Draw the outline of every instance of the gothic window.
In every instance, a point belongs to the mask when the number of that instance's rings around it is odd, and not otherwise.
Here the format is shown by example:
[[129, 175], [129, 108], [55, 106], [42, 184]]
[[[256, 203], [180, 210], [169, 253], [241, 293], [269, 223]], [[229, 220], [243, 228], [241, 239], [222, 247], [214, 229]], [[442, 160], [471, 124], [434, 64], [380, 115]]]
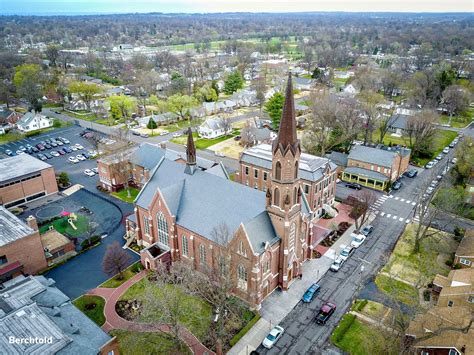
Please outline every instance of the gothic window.
[[295, 237], [296, 231], [296, 224], [294, 221], [291, 225], [290, 230], [288, 243], [289, 245], [289, 249], [290, 251], [294, 250]]
[[199, 256], [201, 266], [206, 264], [206, 250], [204, 245], [202, 244], [200, 244], [199, 249]]
[[248, 277], [246, 268], [243, 265], [239, 265], [238, 268], [238, 282], [237, 287], [243, 290], [247, 290], [247, 281]]
[[279, 190], [277, 187], [274, 191], [274, 203], [272, 204], [279, 206], [280, 202], [280, 195]]
[[184, 235], [182, 235], [182, 255], [187, 256], [188, 256], [188, 250], [189, 252], [188, 245], [188, 241], [186, 236]]
[[247, 255], [245, 245], [244, 247], [244, 242], [242, 241], [240, 241], [239, 245], [239, 249], [238, 253], [241, 255], [245, 256]]
[[295, 162], [294, 178], [297, 179], [298, 175], [298, 161]]
[[149, 221], [147, 216], [144, 216], [144, 228], [145, 234], [150, 235], [150, 226]]
[[295, 186], [293, 196], [294, 205], [295, 204], [297, 203], [297, 189]]
[[277, 180], [281, 180], [281, 164], [279, 161], [276, 163], [275, 174], [275, 179]]
[[223, 276], [227, 276], [228, 272], [228, 266], [226, 261], [226, 257], [221, 255], [219, 258], [219, 263], [220, 275]]
[[268, 259], [263, 262], [263, 265], [262, 270], [263, 268], [263, 273], [267, 273], [270, 269], [270, 262]]
[[162, 212], [158, 212], [157, 216], [158, 234], [160, 243], [165, 244], [163, 245], [169, 246], [168, 224], [168, 223]]

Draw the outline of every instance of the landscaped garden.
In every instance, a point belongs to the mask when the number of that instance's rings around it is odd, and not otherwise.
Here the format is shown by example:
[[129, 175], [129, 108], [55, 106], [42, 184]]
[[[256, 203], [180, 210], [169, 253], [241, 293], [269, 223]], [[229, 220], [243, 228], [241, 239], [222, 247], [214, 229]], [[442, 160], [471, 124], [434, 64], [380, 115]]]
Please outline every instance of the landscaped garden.
[[73, 301], [74, 305], [80, 310], [88, 317], [95, 322], [98, 326], [102, 326], [105, 322], [105, 316], [103, 311], [105, 304], [105, 300], [101, 297], [88, 295], [84, 295]]
[[471, 123], [474, 117], [474, 108], [470, 107], [465, 111], [461, 113], [458, 115], [451, 117], [451, 119], [446, 115], [442, 115], [440, 118], [440, 123], [445, 125], [449, 125], [448, 124], [452, 127], [457, 128], [463, 128], [467, 126], [467, 125]]
[[51, 222], [41, 225], [39, 229], [41, 235], [42, 234], [49, 230], [51, 226], [57, 231], [62, 234], [66, 235], [70, 237], [78, 237], [86, 234], [89, 227], [89, 218], [81, 214], [75, 214], [76, 219], [72, 218], [72, 224], [68, 222], [69, 216], [65, 216], [54, 218]]
[[[123, 189], [117, 192], [112, 192], [111, 195], [121, 200], [129, 203], [133, 203], [133, 202], [137, 196], [140, 191], [140, 190], [136, 188], [131, 187], [127, 190], [128, 189]], [[129, 193], [130, 191], [130, 197], [129, 195], [128, 197]]]
[[110, 288], [114, 288], [118, 287], [128, 280], [134, 276], [142, 270], [143, 270], [143, 267], [139, 261], [130, 266], [124, 271], [121, 279], [119, 279], [117, 275], [109, 279], [100, 285], [99, 287]]
[[191, 354], [191, 351], [183, 344], [179, 353], [176, 350], [176, 344], [171, 340], [167, 334], [156, 332], [152, 333], [144, 332], [134, 332], [123, 330], [111, 330], [110, 335], [118, 337], [117, 338], [119, 345], [120, 354], [125, 355], [138, 355], [145, 354], [150, 355], [173, 354]]

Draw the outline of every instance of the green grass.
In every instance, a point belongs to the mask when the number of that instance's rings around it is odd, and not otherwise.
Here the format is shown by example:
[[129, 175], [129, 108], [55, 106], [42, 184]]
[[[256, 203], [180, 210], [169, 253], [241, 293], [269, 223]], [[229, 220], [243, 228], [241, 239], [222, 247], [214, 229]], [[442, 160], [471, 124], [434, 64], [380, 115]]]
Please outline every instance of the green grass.
[[107, 280], [98, 287], [111, 288], [116, 288], [123, 284], [125, 282], [130, 279], [137, 274], [136, 270], [140, 267], [136, 265], [141, 265], [139, 261], [138, 261], [127, 268], [123, 273], [123, 278], [120, 280], [115, 276]]
[[[474, 108], [470, 107], [465, 111], [458, 115], [451, 118], [451, 121], [450, 126], [456, 128], [462, 128], [466, 127], [469, 123], [471, 123], [474, 118]], [[443, 114], [440, 118], [440, 123], [443, 124], [448, 124], [449, 120], [449, 116]]]
[[423, 166], [442, 152], [442, 150], [452, 142], [456, 137], [458, 133], [454, 131], [437, 129], [435, 134], [433, 138], [431, 149], [432, 154], [431, 157], [425, 158], [420, 158], [414, 157], [413, 160], [421, 166]]
[[86, 216], [80, 214], [76, 214], [77, 220], [73, 222], [77, 229], [75, 229], [68, 223], [64, 221], [64, 217], [57, 219], [51, 223], [44, 225], [39, 228], [40, 234], [44, 233], [48, 230], [51, 225], [53, 226], [55, 230], [62, 234], [66, 234], [73, 237], [77, 237], [82, 235], [86, 233], [87, 231], [89, 221]]
[[[216, 144], [224, 141], [232, 137], [234, 137], [241, 133], [240, 132], [239, 130], [234, 130], [232, 134], [212, 139], [199, 138], [199, 134], [195, 132], [194, 131], [193, 136], [195, 140], [195, 145], [197, 149], [206, 149]], [[187, 142], [187, 135], [183, 135], [183, 136], [171, 139], [171, 142], [178, 144], [185, 145]]]
[[[187, 329], [193, 333], [198, 339], [203, 340], [206, 336], [209, 329], [212, 316], [212, 308], [207, 302], [195, 296], [178, 294], [183, 291], [171, 285], [166, 286], [174, 289], [173, 291], [177, 293], [177, 295], [183, 299], [182, 307], [187, 310], [186, 315], [180, 322], [185, 325]], [[163, 297], [162, 293], [156, 284], [151, 283], [147, 279], [143, 279], [132, 286], [121, 296], [121, 300], [128, 300], [135, 299], [141, 302], [146, 302], [146, 288], [147, 282], [153, 293], [154, 297]], [[156, 321], [160, 320], [158, 313], [156, 316]], [[152, 322], [154, 318], [152, 314], [151, 318]]]
[[250, 329], [254, 326], [257, 321], [261, 318], [259, 314], [257, 314], [237, 333], [230, 341], [230, 346], [234, 346]]
[[147, 354], [151, 355], [172, 354], [191, 354], [191, 351], [183, 343], [178, 353], [176, 347], [172, 340], [164, 333], [142, 333], [123, 330], [111, 330], [110, 335], [118, 337], [117, 338], [119, 346], [120, 354], [125, 355], [136, 355]]
[[69, 111], [62, 111], [62, 113], [72, 117], [89, 121], [96, 121], [97, 119], [97, 115], [92, 113], [77, 113]]
[[128, 197], [128, 193], [127, 189], [124, 189], [120, 191], [116, 192], [112, 192], [111, 195], [121, 200], [129, 203], [133, 203], [133, 202], [140, 191], [141, 190], [131, 187], [129, 189], [130, 193], [130, 197]]
[[396, 300], [410, 306], [411, 305], [416, 305], [418, 302], [418, 292], [416, 288], [407, 284], [384, 275], [379, 274], [376, 278], [375, 282], [378, 288], [383, 292], [392, 297]]
[[19, 133], [6, 132], [8, 133], [1, 135], [0, 136], [0, 145], [3, 144], [5, 144], [11, 142], [17, 141], [24, 138], [24, 135]]
[[[103, 312], [105, 304], [105, 300], [98, 296], [83, 295], [72, 302], [80, 310], [88, 317], [95, 322], [98, 326], [102, 326], [105, 322], [105, 317]], [[88, 304], [96, 304], [95, 308], [89, 310], [85, 309]]]

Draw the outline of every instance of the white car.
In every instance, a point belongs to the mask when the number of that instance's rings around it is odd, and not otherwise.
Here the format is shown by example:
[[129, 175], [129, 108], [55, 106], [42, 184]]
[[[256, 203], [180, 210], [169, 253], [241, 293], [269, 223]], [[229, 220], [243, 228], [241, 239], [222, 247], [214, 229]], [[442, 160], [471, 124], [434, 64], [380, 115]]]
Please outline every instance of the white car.
[[88, 169], [86, 169], [85, 171], [84, 169], [84, 174], [91, 177], [94, 176], [95, 176], [95, 174], [92, 170]]
[[443, 155], [441, 154], [440, 154], [435, 158], [438, 162], [439, 161], [443, 159]]
[[169, 134], [169, 132], [165, 130], [161, 132], [160, 131], [160, 136], [163, 136]]
[[453, 158], [451, 161], [452, 164], [456, 164], [458, 160], [457, 158]]
[[351, 256], [354, 251], [354, 248], [350, 246], [347, 246], [341, 250], [339, 257], [345, 261], [346, 260]]
[[183, 135], [179, 132], [178, 133], [174, 133], [173, 136], [175, 138], [177, 138]]
[[268, 348], [266, 349], [271, 349], [275, 344], [281, 337], [284, 332], [284, 328], [283, 328], [279, 326], [275, 326], [263, 341], [262, 343], [263, 347]]
[[24, 151], [20, 150], [18, 150], [15, 152], [16, 154], [17, 155], [25, 154]]
[[75, 164], [75, 163], [79, 163], [79, 160], [75, 157], [72, 156], [68, 158], [68, 161]]
[[449, 152], [449, 147], [445, 147], [443, 150], [443, 152], [444, 154], [448, 154]]
[[56, 151], [51, 151], [50, 154], [55, 157], [59, 157], [61, 155]]
[[98, 174], [99, 172], [97, 167], [91, 169], [94, 173]]
[[77, 151], [78, 149], [76, 146], [72, 145], [69, 147], [72, 151]]
[[98, 152], [94, 150], [89, 150], [87, 153], [93, 158], [97, 156], [98, 154]]
[[82, 145], [78, 144], [76, 144], [75, 147], [79, 150], [85, 149], [84, 148]]
[[361, 246], [366, 239], [366, 238], [367, 237], [362, 234], [358, 234], [352, 233], [351, 236], [352, 236], [352, 240], [350, 245], [354, 248], [357, 248]]
[[336, 272], [341, 268], [346, 259], [344, 259], [340, 256], [339, 255], [330, 267], [330, 270]]
[[81, 154], [77, 154], [79, 155], [76, 155], [76, 157], [79, 161], [83, 161], [87, 159]]
[[429, 162], [425, 165], [425, 166], [426, 169], [430, 169], [434, 167], [432, 166], [436, 165], [431, 161]]
[[434, 189], [434, 188], [430, 186], [430, 187], [427, 188], [426, 193], [429, 194], [433, 193]]

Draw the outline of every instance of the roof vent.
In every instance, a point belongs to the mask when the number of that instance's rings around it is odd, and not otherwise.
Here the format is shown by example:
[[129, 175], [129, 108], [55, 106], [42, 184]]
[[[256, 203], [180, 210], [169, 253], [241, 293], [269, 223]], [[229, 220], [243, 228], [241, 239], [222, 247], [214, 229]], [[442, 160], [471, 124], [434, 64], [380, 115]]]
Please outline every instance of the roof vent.
[[18, 317], [21, 317], [26, 315], [26, 312], [24, 310], [20, 310], [20, 311], [16, 313], [17, 318]]

